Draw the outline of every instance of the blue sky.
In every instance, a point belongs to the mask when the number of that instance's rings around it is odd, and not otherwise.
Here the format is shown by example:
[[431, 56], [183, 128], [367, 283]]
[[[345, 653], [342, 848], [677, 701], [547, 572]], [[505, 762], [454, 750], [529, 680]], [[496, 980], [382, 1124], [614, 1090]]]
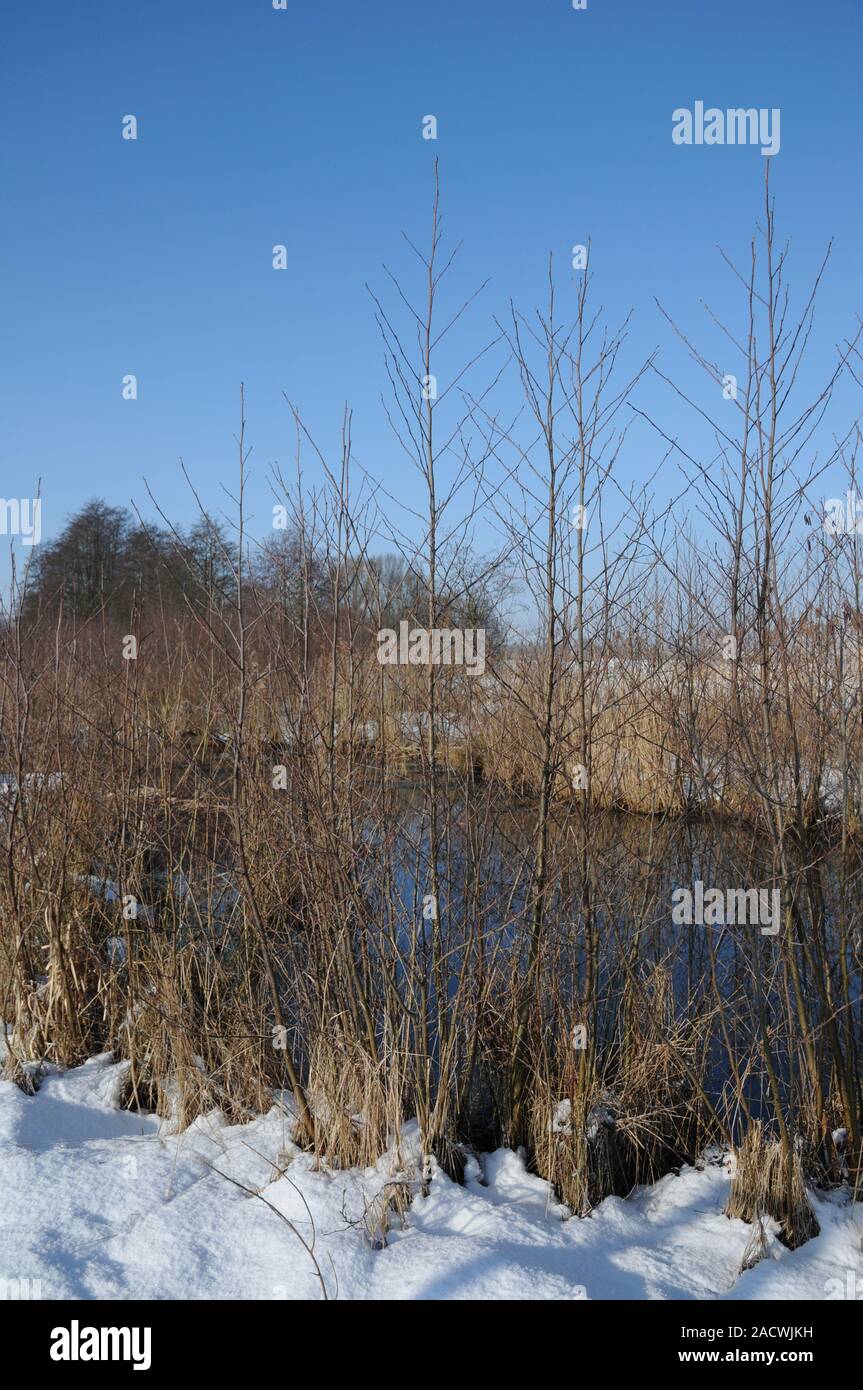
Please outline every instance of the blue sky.
[[[661, 343], [667, 372], [690, 372], [654, 305], [654, 296], [704, 340], [702, 298], [739, 323], [742, 306], [715, 247], [743, 256], [761, 206], [765, 159], [752, 147], [680, 148], [671, 143], [671, 111], [694, 103], [781, 108], [781, 148], [770, 169], [781, 233], [793, 237], [792, 278], [802, 289], [832, 235], [836, 251], [820, 300], [813, 362], [825, 366], [863, 307], [859, 262], [861, 215], [860, 0], [695, 3], [691, 0], [589, 0], [586, 11], [572, 11], [571, 0], [291, 1], [275, 12], [270, 0], [148, 0], [140, 4], [6, 0], [0, 66], [0, 175], [3, 189], [0, 372], [0, 462], [3, 496], [30, 496], [41, 476], [44, 532], [55, 534], [67, 514], [93, 494], [152, 513], [142, 480], [145, 476], [169, 517], [187, 524], [195, 509], [177, 466], [181, 456], [208, 504], [219, 505], [219, 484], [234, 485], [238, 383], [245, 381], [255, 524], [266, 527], [272, 502], [264, 480], [272, 462], [293, 467], [294, 436], [283, 390], [299, 405], [324, 452], [337, 452], [343, 402], [351, 402], [356, 459], [399, 500], [414, 501], [416, 485], [383, 416], [383, 355], [365, 282], [386, 293], [384, 261], [420, 292], [419, 269], [401, 239], [402, 230], [426, 244], [434, 157], [440, 161], [446, 236], [464, 244], [449, 286], [453, 302], [488, 278], [456, 347], [481, 346], [511, 297], [526, 310], [543, 301], [547, 253], [556, 255], [561, 315], [573, 298], [569, 248], [592, 237], [595, 294], [613, 321], [633, 309], [629, 350], [633, 362]], [[649, 381], [640, 401], [672, 434], [684, 427], [680, 406], [658, 382]], [[623, 462], [624, 476], [648, 475], [658, 459], [658, 442], [643, 428]], [[132, 112], [140, 124], [136, 142], [121, 139], [121, 118]], [[129, 372], [138, 378], [138, 400], [123, 401], [120, 380]], [[271, 268], [273, 243], [288, 246], [288, 271]], [[422, 116], [438, 117], [438, 140], [422, 140]], [[860, 405], [849, 392], [844, 419]]]

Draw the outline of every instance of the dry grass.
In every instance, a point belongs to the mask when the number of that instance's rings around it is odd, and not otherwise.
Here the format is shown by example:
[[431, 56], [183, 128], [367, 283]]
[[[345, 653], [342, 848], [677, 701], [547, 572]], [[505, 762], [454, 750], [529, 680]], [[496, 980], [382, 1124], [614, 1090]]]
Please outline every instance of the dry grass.
[[752, 1223], [761, 1223], [764, 1217], [770, 1217], [780, 1225], [780, 1240], [793, 1250], [818, 1233], [819, 1226], [807, 1195], [803, 1165], [797, 1153], [793, 1151], [789, 1163], [780, 1143], [766, 1134], [761, 1122], [754, 1122], [735, 1152], [736, 1163], [725, 1214]]

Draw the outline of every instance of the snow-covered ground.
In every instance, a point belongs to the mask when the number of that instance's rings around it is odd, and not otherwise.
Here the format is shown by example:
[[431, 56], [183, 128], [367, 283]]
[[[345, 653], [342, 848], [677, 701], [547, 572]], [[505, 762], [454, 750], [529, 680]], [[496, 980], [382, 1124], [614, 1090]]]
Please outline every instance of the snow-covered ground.
[[[11, 1082], [0, 1081], [0, 1280], [39, 1280], [42, 1298], [322, 1298], [358, 1299], [608, 1299], [735, 1298], [829, 1299], [863, 1294], [863, 1207], [839, 1193], [813, 1199], [822, 1234], [793, 1254], [771, 1239], [768, 1256], [748, 1272], [738, 1273], [751, 1228], [721, 1215], [729, 1179], [721, 1166], [682, 1170], [624, 1200], [610, 1198], [587, 1220], [568, 1219], [544, 1182], [528, 1173], [518, 1155], [503, 1149], [470, 1166], [464, 1188], [436, 1172], [426, 1196], [416, 1194], [403, 1223], [395, 1215], [385, 1243], [375, 1248], [376, 1217], [399, 1174], [393, 1157], [366, 1171], [322, 1172], [290, 1143], [290, 1121], [281, 1105], [251, 1123], [231, 1127], [215, 1112], [178, 1135], [168, 1135], [155, 1117], [134, 1115], [117, 1107], [125, 1067], [102, 1056], [77, 1069], [45, 1077], [36, 1096], [27, 1096]], [[407, 1126], [401, 1152], [405, 1162], [416, 1156], [414, 1133]]]

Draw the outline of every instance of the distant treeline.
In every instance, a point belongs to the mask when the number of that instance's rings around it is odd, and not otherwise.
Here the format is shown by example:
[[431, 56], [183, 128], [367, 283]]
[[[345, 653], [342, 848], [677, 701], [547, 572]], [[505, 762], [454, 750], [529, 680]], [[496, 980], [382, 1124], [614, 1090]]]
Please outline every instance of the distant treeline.
[[[26, 625], [60, 616], [79, 625], [100, 617], [125, 625], [133, 615], [156, 612], [168, 615], [209, 610], [224, 613], [237, 603], [238, 547], [225, 524], [202, 514], [189, 528], [145, 523], [125, 509], [93, 498], [69, 518], [56, 538], [36, 549], [20, 602]], [[309, 537], [298, 521], [247, 547], [242, 566], [247, 600], [276, 605], [282, 616], [298, 626], [328, 623], [337, 607], [340, 615], [349, 611], [360, 627], [389, 626], [406, 618], [422, 623], [427, 616], [428, 584], [424, 568], [399, 555], [361, 556], [334, 561], [323, 542]], [[449, 574], [447, 590], [436, 594], [436, 619], [465, 627], [484, 627], [491, 642], [501, 637], [499, 610], [507, 584], [494, 580], [468, 557]]]

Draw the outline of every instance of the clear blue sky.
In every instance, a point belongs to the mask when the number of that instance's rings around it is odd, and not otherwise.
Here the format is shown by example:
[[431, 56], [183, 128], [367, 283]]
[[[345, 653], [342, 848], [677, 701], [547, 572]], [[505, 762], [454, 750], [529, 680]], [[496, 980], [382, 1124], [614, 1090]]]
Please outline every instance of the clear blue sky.
[[[185, 524], [194, 510], [176, 463], [181, 455], [208, 502], [218, 502], [218, 481], [234, 484], [238, 382], [246, 384], [254, 511], [266, 525], [271, 501], [263, 480], [271, 461], [292, 467], [293, 435], [282, 390], [300, 405], [324, 450], [336, 451], [344, 400], [354, 407], [354, 446], [362, 464], [408, 501], [415, 486], [384, 419], [382, 353], [365, 282], [385, 290], [384, 260], [420, 287], [401, 230], [426, 243], [434, 156], [440, 159], [446, 230], [465, 244], [452, 283], [453, 297], [490, 276], [491, 284], [470, 314], [470, 337], [481, 344], [511, 295], [525, 309], [543, 300], [547, 253], [554, 251], [561, 276], [561, 313], [571, 292], [570, 247], [592, 236], [596, 294], [614, 318], [633, 308], [632, 351], [637, 356], [661, 342], [668, 371], [682, 365], [653, 302], [655, 294], [688, 326], [701, 331], [700, 297], [722, 309], [739, 305], [715, 247], [743, 255], [761, 206], [764, 160], [757, 148], [678, 148], [671, 141], [671, 112], [683, 105], [780, 107], [782, 144], [771, 171], [781, 231], [794, 237], [793, 274], [801, 286], [832, 235], [836, 253], [819, 305], [817, 350], [826, 362], [861, 310], [861, 0], [729, 0], [591, 0], [581, 13], [567, 0], [365, 0], [290, 0], [284, 13], [265, 0], [5, 1], [0, 59], [2, 334], [0, 341], [0, 493], [28, 497], [41, 476], [46, 535], [89, 496], [146, 504], [144, 475], [170, 515]], [[651, 382], [642, 400], [674, 432], [682, 424], [679, 406]], [[658, 448], [646, 432], [624, 465], [632, 477], [653, 467]], [[131, 112], [140, 122], [137, 142], [121, 140], [121, 118]], [[288, 272], [270, 266], [274, 242], [288, 245]], [[121, 378], [137, 374], [139, 400], [122, 401]], [[421, 117], [438, 116], [438, 141], [421, 139]]]

